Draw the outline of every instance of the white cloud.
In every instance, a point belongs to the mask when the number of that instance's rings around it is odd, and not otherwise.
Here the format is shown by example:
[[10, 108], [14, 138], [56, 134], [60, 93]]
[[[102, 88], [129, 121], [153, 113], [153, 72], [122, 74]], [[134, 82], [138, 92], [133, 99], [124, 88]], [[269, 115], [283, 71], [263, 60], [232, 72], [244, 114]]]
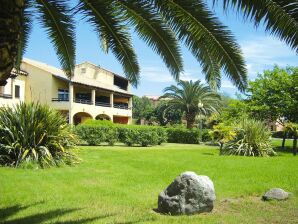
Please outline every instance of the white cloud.
[[[167, 69], [162, 67], [154, 67], [146, 66], [148, 67], [143, 67], [141, 71], [141, 76], [144, 81], [156, 82], [161, 83], [167, 83], [176, 81], [174, 79]], [[192, 70], [187, 70], [180, 75], [180, 79], [189, 81], [192, 80], [202, 79], [202, 76], [197, 74], [201, 74], [198, 72], [196, 72]]]
[[294, 51], [288, 48], [284, 43], [278, 40], [271, 37], [265, 36], [263, 37], [253, 37], [247, 40], [242, 41], [241, 44], [245, 59], [247, 63], [247, 67], [249, 76], [249, 78], [256, 78], [257, 74], [263, 72], [263, 70], [271, 68], [275, 64], [282, 66], [293, 65], [297, 64], [297, 59], [295, 62], [294, 60], [297, 56]]

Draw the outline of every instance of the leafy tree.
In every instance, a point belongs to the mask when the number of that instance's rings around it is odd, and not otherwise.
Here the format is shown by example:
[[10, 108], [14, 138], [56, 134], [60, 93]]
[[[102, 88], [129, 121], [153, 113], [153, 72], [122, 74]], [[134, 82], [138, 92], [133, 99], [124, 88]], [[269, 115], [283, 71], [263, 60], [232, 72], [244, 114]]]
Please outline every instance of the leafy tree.
[[132, 114], [133, 112], [133, 118], [138, 120], [143, 119], [149, 120], [154, 114], [154, 107], [152, 103], [149, 98], [145, 97], [141, 97], [141, 98], [137, 96], [133, 96], [133, 109]]
[[274, 121], [278, 120], [282, 123], [284, 122], [279, 118], [284, 118], [289, 121], [294, 122], [298, 122], [298, 115], [297, 111], [298, 105], [298, 67], [290, 67], [283, 69], [275, 66], [273, 70], [267, 70], [262, 74], [254, 81], [249, 82], [249, 86], [248, 91], [249, 93], [247, 101], [250, 112], [252, 116], [261, 120]]
[[[1, 25], [0, 40], [0, 86], [5, 85], [13, 67], [19, 67], [27, 42], [33, 20], [39, 21], [45, 29], [54, 46], [62, 67], [68, 76], [72, 76], [75, 62], [75, 44], [74, 31], [75, 27], [74, 14], [80, 14], [89, 23], [93, 25], [95, 31], [98, 35], [104, 52], [111, 51], [122, 65], [126, 75], [133, 84], [137, 85], [139, 78], [139, 67], [136, 55], [132, 46], [130, 31], [134, 30], [154, 51], [160, 55], [175, 79], [179, 80], [179, 75], [183, 69], [181, 54], [178, 41], [183, 42], [201, 64], [207, 80], [213, 87], [219, 86], [221, 77], [220, 71], [223, 70], [236, 86], [242, 91], [246, 86], [247, 72], [240, 48], [230, 31], [218, 21], [216, 17], [203, 0], [139, 0], [135, 1], [123, 0], [77, 0], [77, 4], [72, 7], [67, 0], [0, 0], [1, 7], [0, 12]], [[243, 16], [254, 21], [256, 25], [264, 22], [268, 31], [290, 45], [294, 50], [298, 50], [298, 21], [297, 10], [298, 6], [295, 1], [273, 0], [254, 0], [250, 1], [244, 0], [224, 0], [224, 8], [235, 8], [239, 11], [244, 11]]]
[[181, 110], [177, 110], [173, 108], [167, 109], [167, 102], [166, 101], [159, 103], [158, 106], [157, 106], [154, 111], [155, 112], [155, 116], [160, 125], [164, 126], [168, 124], [181, 124], [182, 117], [183, 113]]
[[178, 110], [185, 112], [187, 124], [187, 128], [192, 128], [195, 122], [195, 119], [199, 112], [205, 115], [210, 114], [213, 112], [218, 112], [220, 108], [221, 99], [219, 95], [211, 90], [209, 86], [206, 86], [199, 81], [199, 80], [195, 82], [191, 81], [184, 81], [180, 80], [177, 86], [172, 85], [164, 89], [165, 94], [161, 98], [169, 98], [167, 105], [167, 110], [173, 109]]

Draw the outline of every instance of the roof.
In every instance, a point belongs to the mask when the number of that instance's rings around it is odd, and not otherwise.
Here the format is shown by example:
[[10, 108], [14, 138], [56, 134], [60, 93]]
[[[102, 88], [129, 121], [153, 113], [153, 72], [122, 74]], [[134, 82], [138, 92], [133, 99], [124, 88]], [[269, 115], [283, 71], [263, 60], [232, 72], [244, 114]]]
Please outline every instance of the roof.
[[[67, 76], [63, 70], [47, 64], [41, 62], [26, 58], [25, 57], [22, 61], [26, 63], [34, 66], [50, 73], [54, 76], [61, 79], [73, 82], [74, 83], [81, 84], [97, 88], [100, 88], [105, 90], [112, 91], [124, 94], [131, 95], [129, 92], [118, 87], [113, 85], [109, 85], [105, 83], [102, 83], [94, 79], [89, 78], [84, 76], [76, 75], [70, 79]], [[98, 67], [91, 63], [87, 62], [88, 63], [98, 68]], [[115, 74], [111, 72], [113, 75]]]

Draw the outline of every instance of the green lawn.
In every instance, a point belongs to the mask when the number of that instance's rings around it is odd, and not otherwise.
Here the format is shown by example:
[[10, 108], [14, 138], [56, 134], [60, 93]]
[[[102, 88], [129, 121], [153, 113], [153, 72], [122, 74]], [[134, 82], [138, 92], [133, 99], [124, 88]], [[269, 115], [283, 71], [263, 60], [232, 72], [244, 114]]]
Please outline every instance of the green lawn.
[[[80, 147], [77, 152], [82, 159], [82, 163], [74, 167], [53, 168], [42, 170], [32, 170], [5, 168], [0, 168], [0, 223], [27, 223], [31, 224], [44, 223], [120, 223], [124, 224], [143, 223], [253, 223], [298, 223], [298, 157], [294, 157], [289, 153], [280, 153], [280, 156], [272, 158], [251, 158], [228, 156], [219, 156], [216, 147], [207, 146], [172, 144], [166, 144], [162, 146], [146, 148], [130, 148], [122, 146], [112, 147], [107, 146], [97, 147]], [[157, 205], [157, 196], [179, 173], [190, 170], [200, 174], [209, 176], [214, 181], [217, 198], [213, 213], [190, 216], [173, 217], [157, 214], [153, 210]], [[273, 187], [280, 187], [295, 194], [289, 200], [280, 202], [264, 202], [259, 199], [265, 190]], [[278, 146], [281, 142], [275, 142]]]

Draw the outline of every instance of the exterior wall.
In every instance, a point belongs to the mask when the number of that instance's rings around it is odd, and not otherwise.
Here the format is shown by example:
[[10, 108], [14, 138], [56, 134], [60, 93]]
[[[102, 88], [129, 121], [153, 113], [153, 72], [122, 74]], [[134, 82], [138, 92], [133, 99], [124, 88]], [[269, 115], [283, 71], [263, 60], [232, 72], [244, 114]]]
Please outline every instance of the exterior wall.
[[[10, 79], [3, 90], [3, 93], [8, 94], [14, 93], [14, 85], [20, 85], [20, 99], [8, 99], [0, 98], [0, 107], [4, 105], [12, 106], [21, 101], [30, 102], [38, 102], [42, 104], [46, 104], [55, 109], [61, 111], [65, 115], [69, 114], [70, 122], [71, 124], [75, 115], [81, 113], [88, 113], [94, 120], [99, 115], [106, 115], [113, 121], [114, 116], [123, 123], [130, 123], [132, 115], [132, 109], [116, 108], [113, 107], [113, 103], [121, 102], [130, 104], [131, 99], [115, 95], [114, 99], [113, 93], [114, 75], [112, 73], [88, 63], [84, 63], [77, 66], [75, 71], [75, 75], [83, 75], [90, 81], [92, 78], [109, 89], [111, 88], [110, 92], [97, 89], [91, 86], [80, 84], [70, 84], [69, 80], [63, 78], [63, 75], [55, 73], [55, 70], [47, 70], [45, 64], [40, 65], [45, 67], [40, 67], [38, 62], [35, 64], [29, 61], [30, 62], [23, 62], [21, 68], [24, 71], [28, 73], [28, 76], [19, 76], [13, 80], [13, 86]], [[105, 96], [110, 97], [110, 107], [85, 104], [73, 102], [73, 100], [78, 92], [91, 94], [93, 99], [97, 96]], [[53, 98], [58, 98], [58, 89], [62, 89], [69, 90], [70, 101], [52, 101]], [[82, 68], [85, 68], [85, 74], [80, 74]], [[85, 117], [80, 120], [84, 121]]]
[[46, 71], [26, 63], [22, 63], [21, 69], [27, 72], [29, 74], [26, 81], [25, 100], [27, 102], [39, 102], [42, 104], [50, 104], [52, 100], [52, 74]]
[[[102, 83], [103, 84], [113, 85], [114, 83], [114, 78], [113, 74], [109, 72], [95, 66], [88, 63], [84, 63], [77, 65], [75, 71], [75, 76], [85, 76], [86, 78], [93, 79]], [[83, 70], [85, 70], [85, 73], [82, 73]]]
[[[9, 78], [7, 81], [7, 83], [4, 88], [3, 90], [3, 94], [10, 95], [11, 95], [12, 98], [8, 98], [8, 99], [0, 97], [0, 107], [8, 106], [10, 107], [15, 105], [21, 102], [24, 102], [25, 100], [25, 81], [27, 77], [21, 75], [13, 79]], [[19, 98], [15, 98], [15, 85], [18, 85], [20, 88], [20, 96]]]
[[67, 90], [69, 89], [69, 82], [66, 80], [59, 79], [56, 77], [52, 76], [52, 91], [51, 91], [52, 93], [51, 98], [57, 98], [58, 96], [58, 89], [62, 89]]

